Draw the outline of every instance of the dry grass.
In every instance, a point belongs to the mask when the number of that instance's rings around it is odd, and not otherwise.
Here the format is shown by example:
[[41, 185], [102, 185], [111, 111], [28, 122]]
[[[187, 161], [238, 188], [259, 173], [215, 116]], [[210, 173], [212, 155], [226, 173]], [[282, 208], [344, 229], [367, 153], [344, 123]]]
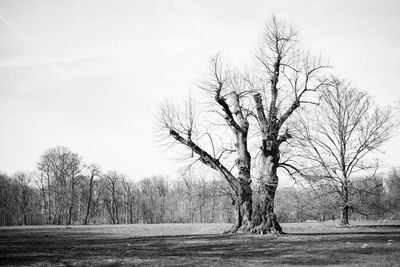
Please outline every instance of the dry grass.
[[149, 225], [118, 225], [74, 226], [68, 229], [64, 227], [20, 227], [0, 228], [0, 265], [59, 266], [118, 266], [122, 265], [163, 266], [250, 266], [271, 265], [276, 266], [297, 265], [301, 266], [318, 265], [390, 266], [398, 265], [400, 261], [400, 224], [393, 222], [358, 223], [349, 228], [338, 228], [334, 222], [327, 223], [307, 223], [283, 224], [284, 230], [289, 234], [280, 236], [240, 235], [220, 235], [231, 226], [227, 224], [171, 224]]

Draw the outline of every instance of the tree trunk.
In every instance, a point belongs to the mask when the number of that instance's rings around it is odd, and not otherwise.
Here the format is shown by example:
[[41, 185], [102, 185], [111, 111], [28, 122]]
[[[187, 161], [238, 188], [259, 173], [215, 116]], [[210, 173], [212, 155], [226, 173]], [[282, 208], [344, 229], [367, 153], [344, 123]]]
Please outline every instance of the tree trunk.
[[72, 220], [72, 216], [74, 207], [75, 189], [75, 178], [72, 178], [71, 185], [71, 200], [69, 204], [70, 204], [68, 210], [68, 215], [67, 226], [71, 224]]
[[112, 199], [112, 203], [111, 203], [113, 211], [113, 215], [115, 222], [115, 224], [119, 224], [120, 223], [119, 219], [118, 208], [118, 202], [116, 198], [116, 196], [115, 187], [113, 190]]
[[89, 190], [89, 195], [87, 207], [86, 214], [84, 221], [85, 226], [88, 222], [90, 211], [91, 202], [93, 194], [93, 177], [94, 179], [93, 174], [90, 179]]
[[112, 205], [110, 200], [104, 200], [104, 202], [109, 213], [112, 224], [115, 224], [115, 222], [113, 210]]
[[82, 208], [82, 196], [80, 195], [78, 199], [78, 203], [77, 212], [76, 221], [79, 222], [80, 222], [81, 218]]
[[347, 226], [351, 225], [349, 223], [349, 207], [346, 205], [342, 210], [340, 225], [341, 226]]
[[[277, 220], [277, 216], [274, 212], [274, 200], [276, 191], [278, 184], [277, 167], [278, 169], [280, 158], [279, 145], [291, 136], [287, 132], [283, 135], [279, 135], [279, 131], [284, 121], [283, 118], [277, 120], [278, 110], [276, 104], [278, 93], [277, 85], [278, 81], [281, 56], [279, 54], [274, 65], [274, 74], [271, 80], [271, 101], [269, 109], [268, 119], [265, 114], [261, 94], [255, 94], [254, 98], [262, 136], [262, 144], [261, 149], [262, 161], [260, 173], [259, 192], [260, 195], [256, 207], [257, 211], [253, 217], [254, 226], [251, 232], [264, 234], [273, 232], [274, 233], [282, 234], [283, 232]], [[288, 117], [294, 109], [290, 109], [285, 116]], [[293, 107], [296, 108], [297, 104]]]
[[345, 182], [343, 188], [344, 201], [344, 205], [342, 211], [340, 224], [338, 225], [343, 226], [349, 226], [349, 207], [350, 209], [349, 200], [349, 194], [347, 178], [345, 178]]
[[246, 130], [242, 132], [236, 132], [237, 144], [236, 142], [237, 151], [238, 155], [236, 161], [236, 165], [238, 169], [238, 186], [237, 199], [234, 201], [235, 203], [237, 213], [237, 221], [233, 227], [229, 232], [233, 233], [238, 232], [248, 232], [253, 226], [252, 222], [253, 208], [253, 199], [252, 201], [253, 193], [251, 187], [251, 157], [248, 151], [247, 146], [247, 127]]
[[277, 216], [274, 211], [274, 203], [275, 195], [278, 184], [277, 168], [279, 161], [279, 151], [272, 152], [269, 150], [263, 153], [263, 158], [261, 176], [259, 187], [259, 192], [260, 196], [256, 205], [256, 211], [253, 220], [254, 226], [251, 232], [256, 233], [265, 234], [269, 233], [284, 234], [281, 227], [277, 220]]
[[130, 202], [129, 209], [130, 215], [129, 213], [130, 217], [130, 224], [133, 224], [133, 204], [131, 203]]
[[52, 220], [52, 206], [51, 199], [52, 201], [51, 196], [51, 189], [50, 178], [48, 174], [47, 178], [48, 192], [48, 224], [51, 224]]
[[237, 213], [238, 211], [238, 220], [237, 225], [239, 232], [246, 232], [248, 228], [252, 227], [253, 204], [252, 195], [252, 190], [250, 186], [251, 182], [250, 179], [240, 179], [239, 177], [239, 194]]

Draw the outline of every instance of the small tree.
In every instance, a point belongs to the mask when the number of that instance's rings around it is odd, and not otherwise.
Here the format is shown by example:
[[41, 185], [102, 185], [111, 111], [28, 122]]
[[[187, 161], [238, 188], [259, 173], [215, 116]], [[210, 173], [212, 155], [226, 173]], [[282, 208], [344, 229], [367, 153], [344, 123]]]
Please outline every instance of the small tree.
[[379, 109], [367, 94], [352, 87], [343, 80], [332, 77], [328, 90], [323, 91], [320, 105], [315, 112], [308, 113], [299, 124], [299, 130], [297, 135], [299, 158], [306, 166], [300, 170], [312, 184], [318, 184], [335, 192], [340, 196], [342, 213], [340, 225], [349, 225], [349, 210], [360, 211], [352, 200], [352, 196], [358, 191], [354, 181], [363, 177], [373, 176], [377, 165], [367, 157], [371, 152], [375, 151], [387, 140], [391, 137], [398, 124], [393, 118], [393, 112], [391, 108]]

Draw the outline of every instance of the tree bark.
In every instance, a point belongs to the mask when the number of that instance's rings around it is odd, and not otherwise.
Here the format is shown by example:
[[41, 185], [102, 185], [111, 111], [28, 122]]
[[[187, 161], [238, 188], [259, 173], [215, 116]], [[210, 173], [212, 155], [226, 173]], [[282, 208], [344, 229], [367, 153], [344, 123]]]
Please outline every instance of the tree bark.
[[90, 179], [89, 188], [89, 195], [87, 207], [86, 214], [84, 221], [84, 225], [86, 225], [88, 222], [90, 211], [91, 202], [93, 194], [93, 185], [94, 175], [91, 175]]
[[246, 231], [247, 228], [251, 227], [251, 225], [253, 210], [251, 182], [251, 175], [250, 171], [251, 165], [251, 157], [248, 151], [247, 146], [247, 130], [244, 132], [237, 133], [237, 140], [238, 156], [236, 161], [236, 165], [238, 169], [238, 183], [239, 187], [238, 206], [238, 219], [237, 226], [239, 231]]
[[52, 220], [52, 205], [51, 200], [52, 202], [51, 195], [51, 185], [50, 176], [47, 172], [47, 176], [46, 179], [47, 177], [48, 194], [48, 224], [51, 224]]
[[75, 177], [72, 177], [71, 180], [71, 194], [70, 198], [71, 198], [69, 205], [70, 203], [68, 210], [68, 217], [67, 226], [71, 224], [72, 220], [72, 215], [74, 207], [75, 191]]
[[[282, 124], [277, 118], [276, 115], [277, 109], [275, 108], [270, 108], [269, 117], [265, 114], [261, 96], [260, 94], [254, 95], [254, 100], [256, 105], [257, 113], [262, 134], [262, 143], [261, 150], [262, 162], [259, 177], [260, 175], [259, 192], [260, 196], [256, 205], [256, 209], [257, 211], [253, 219], [255, 226], [252, 231], [253, 232], [265, 234], [270, 232], [281, 234], [283, 233], [282, 229], [277, 221], [277, 217], [274, 211], [274, 199], [279, 180], [277, 174], [277, 169], [279, 165], [280, 157], [280, 152], [279, 147], [282, 142], [291, 137], [287, 132], [283, 135], [279, 135], [279, 130]], [[272, 81], [271, 91], [273, 96], [277, 94], [276, 83], [277, 76], [279, 72], [276, 70], [276, 76]], [[271, 101], [271, 107], [274, 103], [274, 97]]]
[[342, 210], [340, 225], [341, 226], [350, 226], [349, 221], [349, 206], [347, 205], [345, 205]]
[[276, 190], [278, 185], [277, 166], [279, 162], [279, 157], [276, 153], [275, 156], [271, 155], [263, 155], [263, 159], [260, 183], [259, 188], [259, 192], [260, 196], [256, 205], [256, 210], [253, 221], [254, 221], [254, 226], [252, 230], [253, 233], [267, 234], [270, 233], [283, 234], [282, 228], [277, 220], [277, 216], [274, 211], [274, 202]]
[[343, 191], [344, 203], [341, 216], [340, 226], [349, 226], [349, 211], [350, 207], [349, 202], [349, 194], [348, 190], [347, 179], [345, 179], [345, 184], [343, 187]]

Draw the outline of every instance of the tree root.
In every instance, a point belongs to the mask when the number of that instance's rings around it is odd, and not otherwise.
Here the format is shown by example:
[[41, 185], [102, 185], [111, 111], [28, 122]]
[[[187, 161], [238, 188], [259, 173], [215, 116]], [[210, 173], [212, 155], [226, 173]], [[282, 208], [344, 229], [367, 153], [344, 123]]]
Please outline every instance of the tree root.
[[271, 226], [267, 226], [271, 223], [262, 223], [258, 225], [254, 225], [253, 223], [248, 223], [241, 226], [240, 227], [236, 224], [229, 230], [225, 231], [224, 234], [237, 234], [242, 233], [247, 234], [251, 234], [272, 235], [281, 235], [285, 234], [280, 226], [278, 222], [275, 222], [275, 227]]
[[236, 222], [236, 224], [234, 224], [232, 228], [228, 230], [223, 232], [223, 234], [233, 234], [237, 233], [237, 232], [240, 227], [240, 224], [239, 226]]

